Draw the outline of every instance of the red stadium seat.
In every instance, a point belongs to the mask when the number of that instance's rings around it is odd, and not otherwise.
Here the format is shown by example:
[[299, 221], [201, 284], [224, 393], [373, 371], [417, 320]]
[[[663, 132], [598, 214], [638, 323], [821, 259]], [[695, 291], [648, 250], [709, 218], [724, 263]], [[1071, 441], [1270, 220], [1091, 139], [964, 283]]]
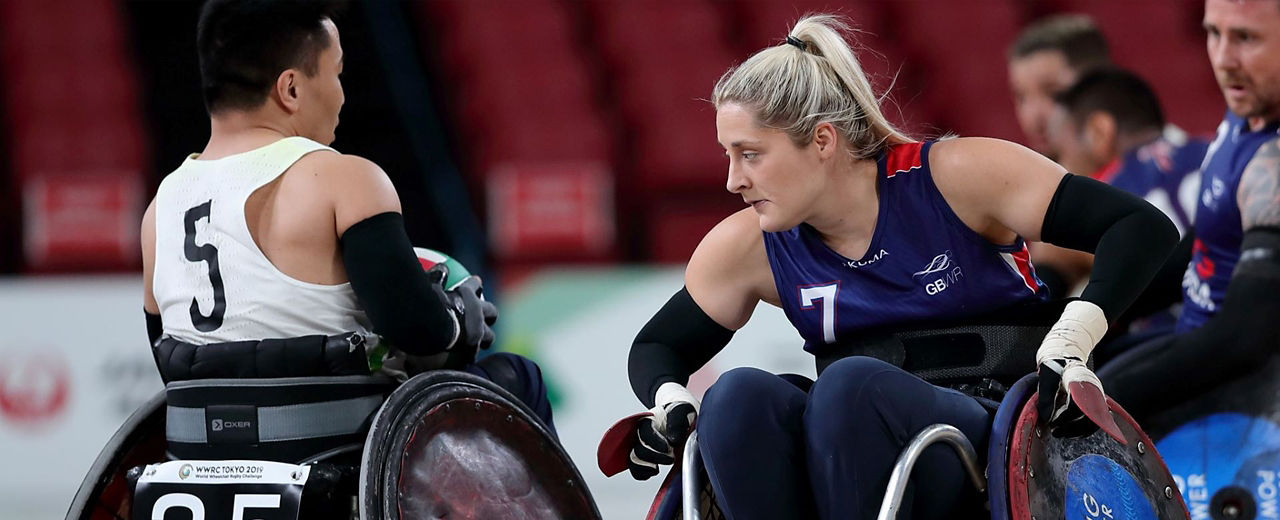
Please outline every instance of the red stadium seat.
[[[10, 165], [24, 192], [28, 268], [35, 271], [110, 269], [129, 269], [137, 264], [136, 222], [146, 201], [141, 200], [142, 174], [147, 162], [133, 66], [125, 41], [125, 25], [116, 3], [105, 0], [75, 1], [74, 16], [66, 15], [73, 7], [66, 1], [30, 2], [0, 2], [0, 62], [8, 79], [3, 93], [6, 133], [12, 137]], [[85, 225], [95, 226], [101, 232], [86, 232]]]
[[732, 3], [743, 24], [744, 42], [747, 46], [746, 51], [753, 52], [765, 47], [779, 44], [796, 21], [804, 15], [818, 13], [839, 15], [848, 18], [854, 28], [870, 40], [887, 37], [883, 10], [880, 2], [837, 0], [740, 0]]
[[896, 32], [908, 59], [904, 65], [912, 70], [912, 76], [919, 78], [920, 109], [931, 115], [928, 120], [942, 131], [952, 131], [965, 135], [980, 135], [1013, 139], [1020, 135], [1013, 114], [1013, 106], [1007, 78], [1006, 48], [1015, 38], [1021, 22], [1021, 10], [1014, 0], [957, 0], [948, 2], [893, 2], [889, 14], [890, 25], [904, 29]]
[[726, 217], [745, 207], [737, 196], [722, 191], [718, 193], [708, 192], [691, 196], [659, 199], [649, 205], [651, 209], [647, 223], [648, 251], [653, 261], [667, 263], [686, 263], [707, 232]]
[[[541, 171], [552, 177], [562, 174], [562, 165], [584, 164], [601, 165], [611, 162], [616, 137], [597, 104], [600, 88], [581, 45], [575, 40], [574, 21], [565, 4], [550, 0], [509, 3], [447, 0], [419, 4], [420, 25], [433, 41], [423, 43], [438, 56], [446, 82], [442, 91], [460, 136], [455, 142], [464, 146], [466, 171], [475, 179], [491, 179], [483, 183], [490, 198], [503, 191], [506, 172], [521, 171], [523, 182], [533, 186], [542, 181]], [[546, 241], [506, 240], [498, 253], [506, 259], [535, 260], [596, 260], [616, 254], [611, 248], [590, 250], [559, 247], [547, 248]], [[496, 209], [522, 211], [517, 207]]]

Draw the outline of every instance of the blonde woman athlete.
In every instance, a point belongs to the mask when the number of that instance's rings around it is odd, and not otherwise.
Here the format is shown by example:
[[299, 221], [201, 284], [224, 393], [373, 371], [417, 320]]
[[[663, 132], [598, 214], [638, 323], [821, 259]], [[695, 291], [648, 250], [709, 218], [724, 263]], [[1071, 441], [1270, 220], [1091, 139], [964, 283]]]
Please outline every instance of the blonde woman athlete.
[[[1041, 375], [1042, 415], [1060, 424], [1083, 417], [1068, 396], [1066, 381], [1101, 387], [1085, 364], [1094, 345], [1148, 282], [1179, 239], [1166, 216], [1138, 198], [1089, 179], [1067, 174], [1061, 167], [1024, 147], [996, 139], [970, 138], [917, 142], [895, 129], [883, 116], [878, 101], [842, 33], [847, 29], [836, 16], [811, 16], [798, 21], [783, 43], [760, 51], [721, 78], [713, 91], [718, 139], [728, 155], [727, 189], [750, 206], [726, 218], [705, 236], [688, 263], [684, 287], [640, 330], [630, 353], [629, 374], [636, 396], [656, 414], [639, 425], [630, 467], [635, 478], [651, 478], [696, 421], [703, 458], [720, 505], [729, 518], [873, 518], [897, 454], [922, 427], [939, 422], [958, 426], [976, 446], [985, 446], [991, 413], [972, 396], [933, 385], [892, 364], [868, 357], [848, 357], [831, 362], [813, 384], [744, 367], [728, 371], [708, 390], [702, 405], [684, 388], [689, 376], [723, 347], [762, 301], [781, 307], [819, 361], [870, 328], [936, 322], [1036, 304], [1046, 298], [1024, 245], [1030, 239], [1096, 253], [1095, 270], [1080, 300], [1068, 303], [1036, 354]], [[915, 471], [913, 499], [904, 504], [907, 518], [938, 518], [954, 509], [961, 499], [962, 469], [954, 455], [940, 448], [928, 450]]]

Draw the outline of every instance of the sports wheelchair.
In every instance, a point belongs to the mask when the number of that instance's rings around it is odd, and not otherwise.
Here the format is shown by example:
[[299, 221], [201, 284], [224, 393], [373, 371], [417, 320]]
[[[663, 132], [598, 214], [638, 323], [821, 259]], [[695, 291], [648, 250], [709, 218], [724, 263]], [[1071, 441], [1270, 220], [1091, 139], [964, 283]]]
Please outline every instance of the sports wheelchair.
[[[1280, 354], [1272, 353], [1245, 371], [1225, 370], [1212, 376], [1217, 381], [1195, 397], [1141, 418], [1167, 463], [1194, 518], [1245, 520], [1276, 517], [1278, 509], [1277, 475], [1280, 471]], [[1206, 362], [1203, 366], [1212, 367], [1216, 363]]]
[[446, 518], [589, 519], [601, 517], [577, 469], [548, 429], [525, 405], [494, 383], [465, 372], [434, 369], [400, 383], [379, 375], [253, 379], [205, 379], [171, 383], [130, 417], [102, 451], [80, 487], [67, 514], [67, 519], [163, 519], [167, 510], [184, 509], [181, 518], [244, 518], [246, 510], [259, 519], [295, 518], [386, 519]]
[[[984, 511], [956, 511], [961, 516], [988, 516], [994, 520], [1028, 520], [1056, 518], [1137, 519], [1190, 519], [1183, 496], [1152, 441], [1119, 405], [1107, 398], [1106, 407], [1115, 424], [1117, 437], [1100, 428], [1088, 434], [1052, 431], [1037, 419], [1035, 374], [1023, 375], [1035, 368], [1034, 351], [1060, 307], [1051, 307], [1029, 314], [941, 326], [872, 334], [864, 341], [818, 359], [819, 371], [836, 359], [851, 355], [867, 355], [898, 365], [933, 383], [955, 387], [988, 402], [995, 411], [985, 471], [981, 468], [972, 443], [956, 427], [940, 423], [925, 428], [908, 443], [893, 467], [878, 516], [881, 520], [897, 518], [917, 458], [929, 446], [941, 442], [953, 447], [976, 491], [986, 494]], [[723, 518], [701, 461], [696, 430], [689, 436], [645, 517], [649, 520], [686, 520]], [[608, 476], [623, 472], [634, 440], [635, 422], [649, 414], [645, 412], [622, 419], [607, 431], [596, 454], [601, 471]], [[1007, 380], [1012, 384], [1001, 393]]]

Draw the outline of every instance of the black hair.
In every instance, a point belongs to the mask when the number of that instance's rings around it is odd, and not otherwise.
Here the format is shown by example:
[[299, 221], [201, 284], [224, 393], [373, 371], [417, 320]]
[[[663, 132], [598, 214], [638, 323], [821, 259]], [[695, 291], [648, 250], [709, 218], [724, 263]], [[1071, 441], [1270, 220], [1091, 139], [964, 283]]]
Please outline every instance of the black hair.
[[1058, 51], [1063, 53], [1069, 66], [1075, 70], [1080, 71], [1097, 66], [1109, 65], [1111, 61], [1108, 45], [1105, 38], [1092, 19], [1084, 15], [1073, 15], [1069, 14], [1052, 16], [1038, 21], [1024, 29], [1009, 49], [1009, 59], [1022, 58], [1041, 51]]
[[1147, 82], [1132, 72], [1117, 68], [1103, 68], [1087, 73], [1069, 88], [1055, 95], [1055, 102], [1067, 110], [1073, 121], [1079, 124], [1092, 113], [1102, 110], [1115, 118], [1119, 133], [1128, 134], [1146, 130], [1159, 130], [1166, 124], [1158, 98]]
[[209, 0], [202, 8], [197, 27], [197, 42], [203, 97], [207, 109], [211, 114], [225, 109], [251, 109], [262, 105], [280, 74], [289, 68], [297, 68], [309, 76], [316, 74], [319, 54], [331, 44], [322, 21], [334, 19], [341, 6], [340, 2], [315, 0]]

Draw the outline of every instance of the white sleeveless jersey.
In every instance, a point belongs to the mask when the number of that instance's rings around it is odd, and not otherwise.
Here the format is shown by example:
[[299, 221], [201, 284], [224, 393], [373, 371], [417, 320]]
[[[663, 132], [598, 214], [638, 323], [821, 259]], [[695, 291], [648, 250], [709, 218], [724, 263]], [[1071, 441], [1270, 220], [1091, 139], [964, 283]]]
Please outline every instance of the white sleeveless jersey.
[[180, 340], [196, 344], [292, 337], [321, 334], [330, 335], [353, 331], [368, 334], [371, 327], [349, 284], [321, 285], [296, 280], [279, 271], [264, 255], [250, 235], [244, 211], [246, 200], [254, 191], [279, 177], [302, 156], [314, 151], [332, 149], [305, 138], [292, 136], [254, 150], [216, 160], [200, 161], [193, 155], [162, 181], [155, 199], [155, 255], [153, 293], [161, 311], [164, 332]]

